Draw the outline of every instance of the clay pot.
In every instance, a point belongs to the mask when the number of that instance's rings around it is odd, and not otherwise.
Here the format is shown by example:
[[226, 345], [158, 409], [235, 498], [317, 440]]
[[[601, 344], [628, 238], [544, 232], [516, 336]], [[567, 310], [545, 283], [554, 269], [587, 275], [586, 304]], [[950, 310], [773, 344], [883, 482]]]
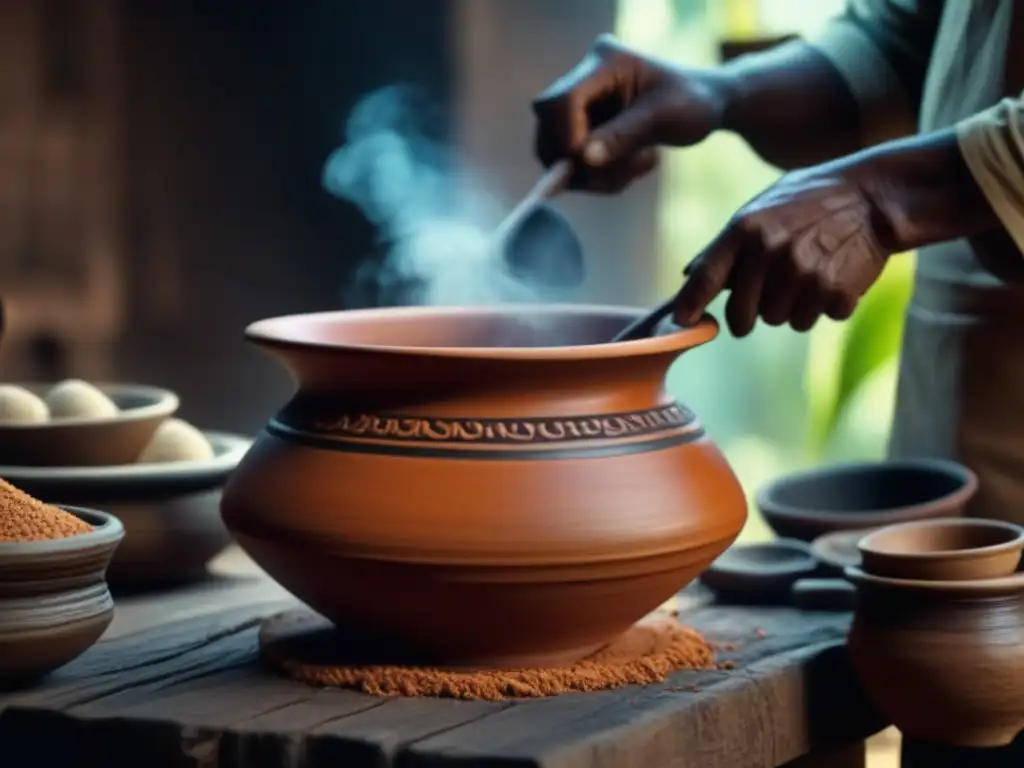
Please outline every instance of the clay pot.
[[240, 545], [282, 585], [331, 620], [400, 639], [422, 651], [425, 662], [477, 666], [558, 665], [578, 659], [612, 639], [691, 581], [735, 540], [746, 518], [746, 504], [738, 481], [693, 414], [664, 393], [665, 372], [679, 353], [713, 339], [719, 329], [711, 317], [663, 336], [619, 344], [603, 344], [640, 312], [592, 306], [521, 306], [505, 308], [411, 308], [364, 310], [274, 318], [251, 325], [246, 336], [289, 367], [299, 390], [266, 428], [232, 476], [222, 498], [223, 519]]
[[996, 579], [964, 581], [930, 581], [894, 579], [871, 575], [858, 568], [849, 568], [846, 575], [857, 587], [856, 610], [848, 641], [851, 662], [865, 690], [880, 711], [908, 737], [960, 747], [995, 747], [1009, 744], [1024, 726], [1024, 643], [1024, 573]]
[[902, 579], [939, 580], [959, 580], [997, 578], [1016, 572], [1024, 545], [1024, 529], [1011, 523], [980, 519], [953, 518], [932, 520], [889, 526], [863, 537], [857, 544], [864, 571], [873, 575]]
[[93, 530], [65, 538], [30, 541], [0, 542], [0, 690], [22, 686], [66, 664], [84, 652], [100, 638], [113, 619], [114, 604], [105, 579], [106, 570], [125, 533], [119, 519], [103, 512], [75, 507], [62, 508], [93, 526]]
[[779, 536], [809, 541], [834, 531], [880, 527], [915, 520], [960, 516], [978, 488], [977, 478], [971, 470], [951, 461], [923, 458], [911, 458], [876, 462], [868, 461], [820, 467], [781, 477], [758, 489], [756, 504], [766, 521]]

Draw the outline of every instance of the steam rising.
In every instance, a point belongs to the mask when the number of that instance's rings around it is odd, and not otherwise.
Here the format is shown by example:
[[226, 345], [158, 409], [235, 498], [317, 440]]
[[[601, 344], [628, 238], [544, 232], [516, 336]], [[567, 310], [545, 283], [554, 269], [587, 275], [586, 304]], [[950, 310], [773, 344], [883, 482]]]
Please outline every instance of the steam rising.
[[478, 305], [539, 300], [538, 291], [509, 275], [501, 255], [490, 247], [490, 236], [504, 209], [463, 171], [453, 151], [427, 135], [422, 104], [414, 91], [402, 86], [389, 86], [367, 95], [352, 111], [346, 124], [346, 143], [331, 154], [323, 169], [323, 184], [329, 193], [352, 202], [376, 226], [386, 252], [382, 261], [368, 261], [359, 268], [348, 299], [369, 284], [386, 304]]

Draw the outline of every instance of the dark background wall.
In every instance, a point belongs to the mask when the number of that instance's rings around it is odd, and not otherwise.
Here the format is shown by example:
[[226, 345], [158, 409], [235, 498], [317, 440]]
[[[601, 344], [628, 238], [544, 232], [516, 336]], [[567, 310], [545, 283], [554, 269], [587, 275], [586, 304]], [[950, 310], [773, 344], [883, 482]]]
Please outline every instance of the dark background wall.
[[[268, 315], [339, 308], [350, 272], [374, 247], [373, 232], [356, 210], [323, 192], [320, 179], [324, 158], [341, 143], [344, 117], [359, 98], [377, 87], [401, 81], [419, 84], [433, 99], [437, 129], [492, 183], [496, 194], [510, 203], [536, 179], [529, 99], [579, 58], [595, 35], [614, 26], [615, 0], [253, 0], [4, 0], [0, 5], [0, 243], [0, 291], [10, 318], [0, 353], [0, 378], [7, 380], [80, 378], [133, 380], [170, 386], [182, 395], [182, 415], [202, 426], [254, 432], [291, 390], [285, 373], [241, 339], [247, 323]], [[591, 282], [583, 298], [622, 303], [647, 301], [655, 235], [656, 180], [620, 201], [573, 197], [563, 204], [588, 248]]]

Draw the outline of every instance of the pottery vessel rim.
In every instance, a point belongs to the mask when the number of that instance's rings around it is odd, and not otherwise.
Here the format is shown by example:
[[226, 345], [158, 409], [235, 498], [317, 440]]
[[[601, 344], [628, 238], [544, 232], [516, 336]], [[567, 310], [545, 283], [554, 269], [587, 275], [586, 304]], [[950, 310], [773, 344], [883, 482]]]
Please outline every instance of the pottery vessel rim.
[[[818, 559], [807, 545], [797, 540], [785, 539], [774, 539], [776, 540], [737, 546], [731, 556], [726, 562], [716, 565], [719, 561], [729, 556], [729, 549], [708, 567], [722, 572], [749, 574], [764, 573], [773, 575], [803, 572], [817, 567]], [[783, 554], [784, 558], [770, 563], [754, 562], [743, 556], [755, 550], [766, 551]]]
[[[154, 386], [129, 383], [90, 383], [112, 399], [131, 397], [139, 398], [149, 401], [142, 405], [121, 410], [113, 416], [98, 418], [87, 417], [65, 418], [39, 423], [0, 424], [0, 431], [9, 432], [45, 431], [81, 427], [91, 427], [103, 425], [137, 421], [161, 417], [168, 417], [177, 411], [180, 404], [177, 394], [170, 390]], [[49, 384], [37, 382], [10, 382], [14, 385], [22, 387], [40, 396], [60, 381]]]
[[121, 521], [111, 514], [92, 509], [74, 506], [56, 505], [63, 510], [94, 526], [93, 530], [76, 535], [62, 538], [26, 541], [0, 542], [0, 562], [5, 563], [15, 562], [22, 558], [29, 559], [44, 555], [73, 555], [85, 550], [96, 548], [115, 548], [124, 537], [125, 532]]
[[623, 326], [647, 313], [647, 309], [622, 306], [554, 303], [550, 304], [530, 304], [524, 303], [490, 307], [472, 306], [420, 306], [375, 308], [292, 314], [263, 319], [250, 324], [245, 331], [245, 339], [263, 346], [305, 349], [360, 351], [399, 356], [413, 356], [452, 359], [481, 359], [514, 361], [614, 359], [676, 352], [708, 342], [718, 335], [719, 324], [711, 315], [705, 314], [694, 324], [685, 328], [676, 326], [671, 332], [631, 341], [555, 346], [427, 346], [368, 344], [322, 341], [304, 338], [300, 330], [301, 324], [321, 321], [334, 321], [344, 324], [363, 325], [376, 319], [418, 319], [423, 321], [452, 319], [542, 317], [558, 318], [595, 316], [622, 320]]
[[[909, 458], [892, 460], [847, 462], [832, 464], [783, 475], [761, 486], [755, 494], [755, 503], [758, 508], [778, 517], [796, 520], [835, 521], [849, 521], [852, 517], [864, 523], [857, 528], [869, 529], [890, 524], [893, 515], [910, 515], [930, 509], [940, 502], [955, 507], [966, 503], [978, 490], [978, 478], [972, 470], [954, 461], [942, 459]], [[941, 473], [961, 480], [961, 486], [951, 493], [915, 504], [866, 510], [831, 511], [787, 504], [777, 501], [775, 497], [782, 488], [790, 484], [827, 476], [854, 475], [867, 471], [885, 471], [890, 469], [897, 470], [913, 469]]]
[[[976, 557], [1023, 549], [1024, 545], [1024, 528], [1008, 522], [978, 518], [957, 518], [953, 517], [898, 523], [878, 529], [864, 537], [857, 544], [858, 550], [863, 554], [868, 554], [899, 558], [908, 561], [972, 559]], [[897, 530], [939, 528], [943, 527], [962, 528], [984, 528], [1003, 531], [1014, 536], [1000, 543], [980, 547], [952, 550], [939, 550], [924, 552], [908, 552], [880, 547], [878, 542]]]
[[213, 445], [215, 456], [211, 459], [199, 461], [139, 462], [129, 464], [85, 466], [0, 466], [0, 476], [17, 485], [19, 481], [88, 484], [90, 488], [118, 485], [127, 481], [150, 483], [154, 484], [195, 475], [210, 475], [215, 482], [222, 482], [238, 464], [254, 442], [251, 437], [213, 430], [200, 430]]
[[837, 549], [834, 544], [852, 539], [855, 548], [861, 539], [879, 530], [878, 526], [852, 529], [841, 529], [822, 534], [811, 541], [810, 546], [812, 551], [819, 559], [827, 564], [843, 567], [849, 563], [840, 563], [841, 557], [836, 556]]
[[1017, 572], [1011, 575], [993, 578], [966, 580], [941, 580], [901, 579], [870, 574], [855, 566], [849, 566], [844, 569], [845, 578], [855, 584], [886, 589], [890, 591], [921, 592], [947, 595], [951, 597], [972, 598], [994, 597], [1007, 594], [1024, 593], [1024, 572]]

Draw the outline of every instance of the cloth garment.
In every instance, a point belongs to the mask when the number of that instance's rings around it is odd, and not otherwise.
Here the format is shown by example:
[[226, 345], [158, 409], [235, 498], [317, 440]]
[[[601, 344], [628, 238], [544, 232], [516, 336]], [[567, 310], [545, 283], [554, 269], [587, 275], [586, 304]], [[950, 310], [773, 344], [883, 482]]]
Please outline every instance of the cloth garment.
[[1005, 283], [984, 268], [977, 257], [985, 249], [1002, 249], [1024, 259], [1024, 110], [1024, 2], [1015, 14], [1015, 0], [849, 0], [845, 12], [830, 22], [812, 44], [832, 62], [847, 81], [861, 108], [864, 146], [920, 132], [955, 127], [966, 164], [1002, 222], [1005, 232], [921, 248], [905, 330], [894, 422], [889, 447], [890, 455], [953, 458], [971, 467], [980, 477], [980, 490], [969, 510], [970, 514], [1024, 523], [1024, 284]]

